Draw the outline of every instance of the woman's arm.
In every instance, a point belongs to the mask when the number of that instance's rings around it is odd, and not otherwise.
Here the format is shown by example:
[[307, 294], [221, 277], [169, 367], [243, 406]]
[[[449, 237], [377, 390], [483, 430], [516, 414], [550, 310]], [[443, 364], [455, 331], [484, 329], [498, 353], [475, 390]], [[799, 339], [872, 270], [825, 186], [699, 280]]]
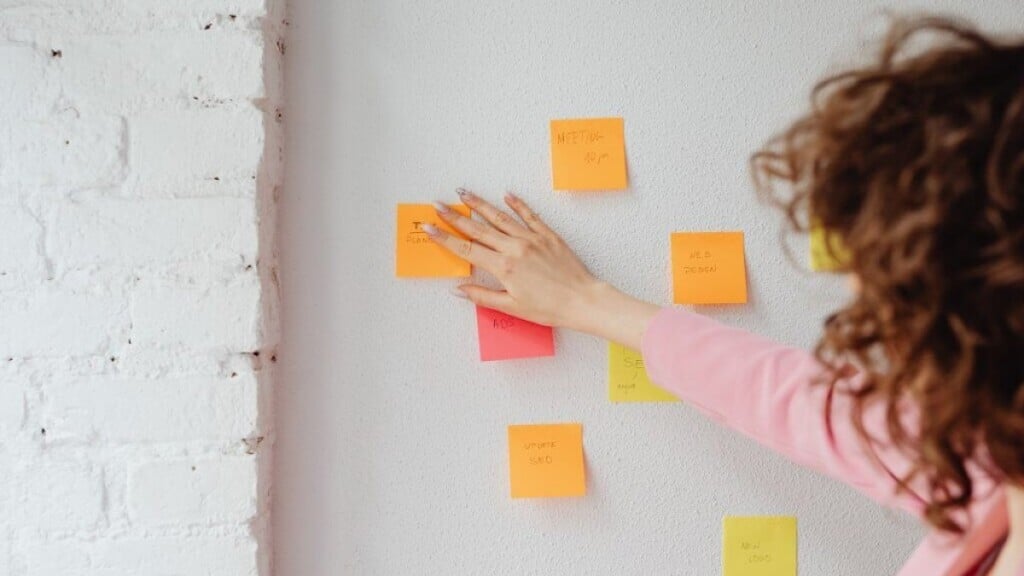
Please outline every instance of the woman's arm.
[[468, 241], [428, 225], [423, 228], [434, 241], [495, 276], [506, 287], [504, 291], [491, 290], [477, 285], [460, 285], [459, 293], [478, 304], [538, 323], [574, 329], [639, 349], [644, 329], [660, 307], [635, 299], [596, 279], [559, 235], [549, 228], [527, 204], [512, 194], [506, 195], [505, 202], [521, 219], [516, 219], [464, 189], [458, 189], [460, 199], [488, 222], [484, 223], [463, 216], [440, 202], [436, 203], [439, 217], [472, 239]]
[[[643, 337], [642, 349], [646, 367], [652, 380], [714, 419], [785, 455], [798, 463], [848, 483], [876, 500], [920, 516], [923, 511], [923, 501], [909, 494], [896, 495], [896, 475], [902, 476], [909, 467], [909, 460], [897, 451], [885, 448], [869, 451], [857, 434], [851, 418], [851, 397], [817, 381], [826, 373], [814, 356], [803, 350], [782, 345], [743, 330], [726, 326], [709, 318], [679, 309], [664, 309], [653, 318]], [[874, 437], [880, 439], [887, 437], [884, 413], [869, 407], [864, 416], [865, 428]]]
[[[778, 345], [768, 340], [683, 310], [664, 309], [631, 297], [594, 278], [567, 245], [523, 201], [509, 194], [505, 203], [521, 218], [520, 222], [472, 194], [460, 190], [461, 199], [489, 223], [483, 223], [464, 217], [440, 204], [437, 211], [444, 220], [473, 240], [468, 241], [429, 227], [426, 231], [436, 242], [496, 276], [506, 290], [498, 291], [474, 285], [459, 286], [461, 294], [478, 304], [539, 323], [578, 330], [642, 350], [652, 380], [714, 418], [805, 465], [845, 481], [881, 501], [898, 504], [919, 515], [921, 503], [908, 497], [894, 502], [895, 480], [886, 468], [900, 475], [908, 463], [897, 453], [879, 453], [885, 468], [863, 447], [852, 424], [848, 398], [814, 382], [824, 370], [806, 351]], [[866, 426], [875, 436], [884, 436], [885, 425], [881, 414], [866, 414]]]

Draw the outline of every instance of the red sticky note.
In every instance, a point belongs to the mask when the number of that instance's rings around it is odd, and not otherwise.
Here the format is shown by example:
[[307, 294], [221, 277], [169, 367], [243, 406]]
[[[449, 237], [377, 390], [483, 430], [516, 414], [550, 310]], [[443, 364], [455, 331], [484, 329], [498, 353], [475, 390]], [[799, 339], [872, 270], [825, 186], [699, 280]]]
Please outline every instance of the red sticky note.
[[477, 315], [480, 355], [482, 361], [504, 360], [554, 355], [554, 341], [551, 327], [540, 325], [491, 309], [477, 306]]

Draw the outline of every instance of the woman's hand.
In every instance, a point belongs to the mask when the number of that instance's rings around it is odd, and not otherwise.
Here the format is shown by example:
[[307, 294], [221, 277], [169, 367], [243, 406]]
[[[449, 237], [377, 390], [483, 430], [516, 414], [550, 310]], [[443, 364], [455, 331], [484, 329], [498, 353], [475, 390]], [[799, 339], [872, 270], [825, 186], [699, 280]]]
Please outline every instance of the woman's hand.
[[515, 195], [507, 194], [504, 202], [518, 216], [519, 220], [462, 188], [458, 190], [461, 200], [484, 219], [486, 223], [467, 218], [439, 202], [436, 209], [442, 219], [472, 240], [458, 238], [429, 225], [423, 228], [435, 242], [495, 276], [506, 290], [498, 291], [475, 285], [463, 285], [458, 288], [461, 294], [479, 305], [538, 323], [588, 332], [637, 348], [647, 323], [659, 307], [633, 299], [594, 277], [560, 236], [548, 227], [530, 207]]

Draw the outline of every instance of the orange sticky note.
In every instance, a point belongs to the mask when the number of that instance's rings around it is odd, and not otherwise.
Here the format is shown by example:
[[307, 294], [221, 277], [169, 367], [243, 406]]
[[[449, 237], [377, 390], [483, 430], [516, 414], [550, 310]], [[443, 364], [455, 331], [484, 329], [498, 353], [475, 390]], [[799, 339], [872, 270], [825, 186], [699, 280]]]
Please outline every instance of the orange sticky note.
[[744, 247], [744, 237], [742, 232], [687, 232], [672, 234], [671, 243], [674, 295], [675, 304], [735, 304], [747, 302], [747, 292]]
[[552, 120], [550, 124], [551, 153], [553, 188], [557, 190], [615, 190], [624, 189], [628, 186], [624, 136], [624, 123], [622, 118]]
[[756, 517], [724, 517], [723, 522], [722, 571], [723, 576], [797, 576], [797, 521], [796, 517], [772, 516]]
[[564, 497], [585, 495], [586, 491], [582, 436], [582, 425], [578, 423], [565, 424], [508, 425], [509, 463], [512, 498]]
[[505, 360], [549, 356], [554, 356], [553, 328], [530, 322], [492, 309], [477, 306], [477, 317], [480, 357], [481, 361]]
[[[471, 275], [471, 266], [469, 262], [456, 256], [433, 242], [422, 229], [423, 225], [428, 223], [451, 234], [464, 237], [439, 218], [434, 207], [428, 204], [399, 204], [397, 208], [396, 265], [396, 277], [466, 277]], [[468, 217], [470, 213], [469, 207], [462, 205], [453, 205], [452, 209]]]

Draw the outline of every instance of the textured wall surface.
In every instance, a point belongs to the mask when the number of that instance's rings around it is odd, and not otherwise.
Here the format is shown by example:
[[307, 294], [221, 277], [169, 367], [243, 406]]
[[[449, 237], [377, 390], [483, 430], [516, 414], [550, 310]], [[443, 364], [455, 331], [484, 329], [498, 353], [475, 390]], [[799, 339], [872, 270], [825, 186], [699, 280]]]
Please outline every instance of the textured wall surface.
[[276, 345], [272, 198], [282, 173], [278, 120], [283, 1], [263, 0], [0, 0], [0, 574], [15, 576], [140, 576], [162, 574], [229, 576], [269, 574], [269, 440], [269, 360]]
[[[606, 399], [606, 345], [592, 338], [560, 331], [552, 359], [483, 364], [478, 361], [473, 309], [447, 293], [455, 281], [398, 281], [393, 275], [395, 203], [455, 198], [453, 190], [463, 184], [495, 199], [507, 188], [518, 190], [573, 244], [595, 272], [642, 298], [669, 303], [668, 242], [672, 230], [745, 230], [751, 304], [703, 310], [721, 319], [803, 347], [813, 343], [822, 318], [845, 296], [842, 281], [803, 272], [787, 260], [778, 238], [779, 217], [754, 198], [746, 167], [747, 155], [806, 106], [810, 86], [820, 75], [863, 58], [863, 43], [881, 28], [881, 8], [948, 8], [997, 29], [1024, 31], [1020, 0], [900, 3], [829, 1], [751, 2], [747, 0], [550, 2], [378, 0], [294, 3], [288, 57], [288, 202], [282, 206], [283, 340], [275, 484], [276, 566], [281, 576], [324, 576], [340, 574], [718, 575], [721, 516], [728, 514], [792, 514], [799, 517], [801, 574], [839, 576], [891, 575], [921, 536], [915, 521], [884, 509], [838, 482], [814, 474], [705, 419], [685, 405], [611, 405]], [[583, 499], [512, 501], [508, 495], [506, 427], [509, 423], [582, 421], [590, 490]], [[632, 188], [626, 193], [571, 194], [551, 192], [547, 129], [551, 118], [623, 115]], [[802, 262], [806, 244], [794, 238], [793, 251]]]

